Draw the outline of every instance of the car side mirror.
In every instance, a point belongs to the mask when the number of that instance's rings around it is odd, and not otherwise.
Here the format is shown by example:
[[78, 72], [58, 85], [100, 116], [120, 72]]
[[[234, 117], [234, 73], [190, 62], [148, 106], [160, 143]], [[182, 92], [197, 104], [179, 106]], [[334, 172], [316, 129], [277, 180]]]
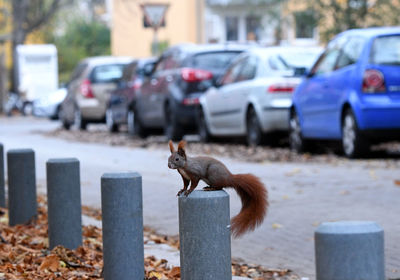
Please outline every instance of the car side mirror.
[[294, 70], [294, 76], [306, 76], [308, 72], [306, 67], [295, 67]]

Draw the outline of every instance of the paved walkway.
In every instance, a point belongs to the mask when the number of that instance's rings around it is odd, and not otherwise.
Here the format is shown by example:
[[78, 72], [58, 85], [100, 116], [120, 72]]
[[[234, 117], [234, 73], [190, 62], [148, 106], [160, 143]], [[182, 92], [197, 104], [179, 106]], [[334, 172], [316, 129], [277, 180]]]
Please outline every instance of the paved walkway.
[[[344, 160], [334, 164], [266, 163], [262, 164], [248, 163], [226, 159], [222, 159], [233, 173], [251, 172], [260, 177], [269, 189], [270, 199], [270, 209], [266, 220], [258, 230], [232, 242], [232, 253], [233, 257], [272, 268], [290, 268], [301, 276], [314, 279], [314, 246], [313, 235], [318, 224], [325, 221], [348, 220], [370, 220], [378, 222], [385, 230], [386, 273], [388, 278], [400, 278], [400, 217], [400, 187], [393, 182], [400, 179], [400, 162], [387, 160], [353, 161]], [[45, 192], [45, 163], [49, 158], [66, 157], [77, 157], [81, 162], [82, 199], [84, 204], [100, 208], [100, 177], [104, 172], [138, 171], [143, 177], [144, 223], [165, 234], [178, 234], [178, 215], [176, 194], [181, 186], [181, 180], [177, 172], [167, 168], [168, 147], [163, 150], [152, 150], [112, 147], [104, 145], [69, 142], [60, 139], [46, 138], [30, 131], [56, 128], [59, 124], [29, 119], [9, 118], [0, 118], [0, 141], [4, 144], [6, 149], [30, 147], [36, 151], [37, 177], [40, 192]], [[240, 202], [235, 193], [231, 192], [231, 214], [235, 215], [240, 210]]]

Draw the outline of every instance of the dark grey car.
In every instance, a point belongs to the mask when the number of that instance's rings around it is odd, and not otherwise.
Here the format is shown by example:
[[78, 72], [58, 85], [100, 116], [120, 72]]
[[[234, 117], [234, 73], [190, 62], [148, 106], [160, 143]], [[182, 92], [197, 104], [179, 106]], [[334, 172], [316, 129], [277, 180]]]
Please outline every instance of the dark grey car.
[[248, 47], [245, 45], [216, 44], [202, 45], [192, 45], [187, 44], [173, 47], [164, 52], [156, 64], [152, 73], [145, 79], [141, 88], [136, 98], [135, 109], [135, 130], [138, 135], [143, 137], [147, 135], [154, 129], [163, 130], [168, 139], [179, 140], [188, 132], [195, 132], [197, 128], [196, 121], [196, 110], [199, 104], [199, 97], [220, 78], [231, 61], [238, 55]]

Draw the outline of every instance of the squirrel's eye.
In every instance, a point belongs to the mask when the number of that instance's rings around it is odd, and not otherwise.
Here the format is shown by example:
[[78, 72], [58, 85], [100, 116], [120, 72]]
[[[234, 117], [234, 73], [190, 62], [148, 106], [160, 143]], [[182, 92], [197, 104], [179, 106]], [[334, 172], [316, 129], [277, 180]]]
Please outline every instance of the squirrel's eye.
[[177, 161], [179, 161], [179, 158], [174, 159]]

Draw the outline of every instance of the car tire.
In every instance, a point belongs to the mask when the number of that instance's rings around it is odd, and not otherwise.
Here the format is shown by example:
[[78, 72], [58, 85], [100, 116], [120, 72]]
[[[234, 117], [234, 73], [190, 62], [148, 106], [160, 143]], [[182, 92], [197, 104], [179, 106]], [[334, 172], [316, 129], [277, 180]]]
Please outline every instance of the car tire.
[[78, 107], [75, 111], [74, 114], [74, 124], [76, 128], [82, 130], [86, 130], [87, 128], [87, 121], [82, 118], [81, 112]]
[[182, 129], [178, 123], [177, 116], [172, 112], [171, 107], [167, 105], [165, 111], [165, 116], [164, 133], [168, 140], [176, 141], [180, 141], [183, 137], [183, 133]]
[[129, 110], [127, 116], [127, 127], [128, 135], [132, 136], [136, 135], [135, 126], [135, 115], [133, 110]]
[[298, 115], [294, 110], [290, 115], [289, 122], [289, 141], [290, 149], [298, 153], [303, 153], [307, 151], [308, 149], [308, 141], [304, 139], [303, 135], [302, 134], [301, 127]]
[[255, 146], [260, 145], [264, 141], [264, 137], [263, 133], [261, 129], [261, 126], [254, 108], [250, 108], [247, 114], [246, 122], [247, 128], [246, 139], [248, 146]]
[[[146, 138], [148, 135], [148, 131], [143, 125], [140, 119], [140, 117], [136, 110], [134, 111], [128, 111], [131, 112], [132, 112], [134, 117], [133, 120], [133, 126], [131, 129], [133, 132], [133, 134], [138, 136], [142, 138]], [[129, 132], [129, 127], [128, 130]], [[129, 113], [128, 114], [129, 117]], [[129, 126], [129, 123], [128, 124]]]
[[59, 106], [58, 117], [62, 124], [62, 127], [67, 130], [69, 130], [71, 126], [70, 122], [68, 122], [67, 118], [66, 120], [66, 116], [62, 107], [63, 106]]
[[200, 139], [201, 142], [206, 143], [211, 141], [212, 137], [209, 131], [205, 117], [203, 110], [200, 110], [198, 118], [198, 132]]
[[355, 117], [351, 109], [347, 109], [344, 114], [342, 122], [342, 149], [345, 156], [349, 158], [355, 158], [363, 156], [367, 154], [369, 149], [369, 144], [367, 140], [361, 134], [358, 128], [357, 122]]
[[111, 108], [108, 108], [106, 111], [106, 122], [107, 128], [109, 132], [114, 133], [119, 131], [119, 125], [114, 122], [113, 112]]

